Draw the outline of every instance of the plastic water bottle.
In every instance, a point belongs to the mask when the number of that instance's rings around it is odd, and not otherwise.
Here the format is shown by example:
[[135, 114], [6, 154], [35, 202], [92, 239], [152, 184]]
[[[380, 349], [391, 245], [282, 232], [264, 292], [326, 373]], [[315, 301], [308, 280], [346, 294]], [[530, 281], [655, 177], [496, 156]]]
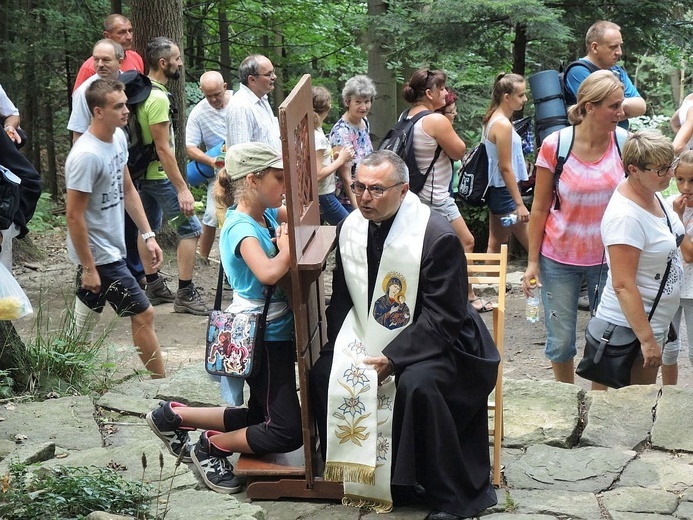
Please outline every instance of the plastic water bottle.
[[508, 227], [513, 225], [517, 223], [518, 221], [518, 215], [515, 213], [510, 213], [499, 218], [503, 227]]
[[[534, 296], [527, 297], [526, 306], [526, 317], [527, 321], [531, 323], [535, 323], [539, 322], [540, 293], [540, 288], [535, 286], [534, 291]], [[535, 281], [532, 283], [536, 283]]]

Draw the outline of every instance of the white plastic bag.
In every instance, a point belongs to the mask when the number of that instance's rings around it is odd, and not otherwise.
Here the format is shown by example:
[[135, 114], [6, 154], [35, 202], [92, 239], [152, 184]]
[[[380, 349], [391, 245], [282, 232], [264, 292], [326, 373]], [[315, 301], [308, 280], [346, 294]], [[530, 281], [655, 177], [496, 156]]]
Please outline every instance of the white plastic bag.
[[4, 321], [15, 320], [33, 312], [31, 304], [28, 298], [9, 270], [4, 265], [0, 263], [0, 321]]

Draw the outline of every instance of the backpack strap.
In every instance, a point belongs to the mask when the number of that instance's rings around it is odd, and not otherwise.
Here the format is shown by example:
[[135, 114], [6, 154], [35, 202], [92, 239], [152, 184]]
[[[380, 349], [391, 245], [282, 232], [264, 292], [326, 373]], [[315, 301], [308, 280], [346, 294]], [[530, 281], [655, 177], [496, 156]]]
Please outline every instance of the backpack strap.
[[[571, 150], [574, 142], [574, 127], [570, 126], [560, 130], [558, 134], [558, 141], [556, 155], [557, 161], [554, 173], [554, 191], [555, 195], [554, 206], [554, 210], [560, 210], [560, 198], [558, 188], [559, 179]], [[614, 140], [619, 156], [622, 156], [622, 149], [626, 140], [629, 136], [629, 132], [621, 127], [616, 127], [614, 134]]]
[[630, 134], [626, 129], [617, 126], [614, 132], [615, 138], [615, 144], [620, 157], [622, 157], [622, 150], [625, 143]]
[[554, 180], [553, 184], [555, 197], [554, 202], [554, 210], [560, 210], [559, 180], [563, 170], [564, 165], [571, 151], [574, 141], [574, 126], [569, 126], [558, 131], [558, 139], [556, 155], [556, 164], [554, 172]]
[[[424, 110], [407, 119], [411, 122], [409, 129], [412, 132], [409, 146], [413, 146], [413, 128], [416, 123], [421, 119], [426, 116], [435, 113], [429, 110]], [[423, 184], [425, 185], [427, 179], [436, 162], [439, 158], [442, 151], [441, 145], [438, 145], [434, 153], [433, 158], [426, 171], [423, 177], [424, 177]], [[408, 110], [404, 112], [400, 117], [404, 116], [407, 117], [408, 115]]]
[[590, 75], [591, 74], [601, 69], [589, 60], [579, 59], [570, 63], [563, 71], [563, 85], [564, 91], [563, 95], [566, 106], [576, 104], [577, 92], [574, 93], [568, 90], [567, 75], [570, 70], [575, 67], [583, 67], [587, 69]]

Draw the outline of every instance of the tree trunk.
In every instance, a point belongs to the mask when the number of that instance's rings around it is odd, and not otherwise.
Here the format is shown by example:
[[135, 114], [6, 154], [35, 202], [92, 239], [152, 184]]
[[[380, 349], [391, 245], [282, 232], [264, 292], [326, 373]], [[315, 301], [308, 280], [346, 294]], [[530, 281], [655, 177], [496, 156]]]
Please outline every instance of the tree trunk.
[[[371, 137], [376, 148], [382, 138], [389, 129], [397, 120], [397, 82], [393, 71], [387, 68], [387, 51], [377, 38], [373, 29], [375, 23], [370, 23], [367, 32], [368, 64], [368, 74], [375, 83], [378, 94], [372, 106], [371, 113], [369, 117]], [[368, 14], [370, 18], [383, 14], [387, 11], [387, 2], [380, 0], [368, 0]]]
[[[131, 0], [131, 21], [134, 28], [134, 49], [145, 59], [145, 51], [147, 42], [154, 37], [161, 36], [167, 37], [176, 42], [182, 52], [184, 48], [183, 31], [183, 7], [182, 0]], [[178, 81], [169, 81], [167, 87], [174, 97], [175, 105], [178, 111], [175, 127], [176, 157], [180, 170], [184, 175], [186, 170], [184, 166], [186, 160], [184, 135], [186, 121], [185, 76], [183, 73]]]
[[515, 36], [513, 48], [513, 59], [512, 72], [523, 76], [525, 75], [527, 42], [526, 25], [524, 24], [517, 24], [515, 27]]
[[0, 370], [6, 370], [10, 372], [14, 382], [13, 389], [16, 392], [22, 392], [26, 390], [28, 386], [29, 380], [28, 376], [29, 372], [27, 368], [29, 365], [26, 352], [26, 348], [13, 325], [11, 321], [0, 321]]
[[223, 8], [219, 8], [218, 15], [220, 47], [220, 71], [229, 89], [232, 89], [232, 83], [233, 76], [230, 56], [229, 43], [229, 22], [226, 15], [226, 11]]
[[111, 13], [114, 14], [121, 14], [123, 13], [122, 0], [111, 0]]

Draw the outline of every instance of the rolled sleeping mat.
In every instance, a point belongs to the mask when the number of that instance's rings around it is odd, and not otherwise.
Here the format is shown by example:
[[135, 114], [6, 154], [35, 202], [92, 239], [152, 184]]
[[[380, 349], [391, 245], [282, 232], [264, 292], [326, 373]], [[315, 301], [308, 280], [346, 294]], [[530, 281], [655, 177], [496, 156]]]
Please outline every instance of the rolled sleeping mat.
[[535, 109], [536, 135], [537, 145], [540, 145], [544, 138], [551, 133], [569, 125], [566, 107], [561, 84], [559, 78], [558, 72], [554, 70], [546, 70], [537, 73], [529, 77], [529, 82]]
[[[214, 168], [210, 167], [209, 165], [200, 163], [196, 161], [189, 161], [187, 165], [187, 177], [188, 183], [192, 186], [197, 186], [204, 183], [210, 179], [214, 178], [215, 174]], [[206, 151], [206, 155], [213, 157], [217, 157], [223, 153], [224, 142]]]

